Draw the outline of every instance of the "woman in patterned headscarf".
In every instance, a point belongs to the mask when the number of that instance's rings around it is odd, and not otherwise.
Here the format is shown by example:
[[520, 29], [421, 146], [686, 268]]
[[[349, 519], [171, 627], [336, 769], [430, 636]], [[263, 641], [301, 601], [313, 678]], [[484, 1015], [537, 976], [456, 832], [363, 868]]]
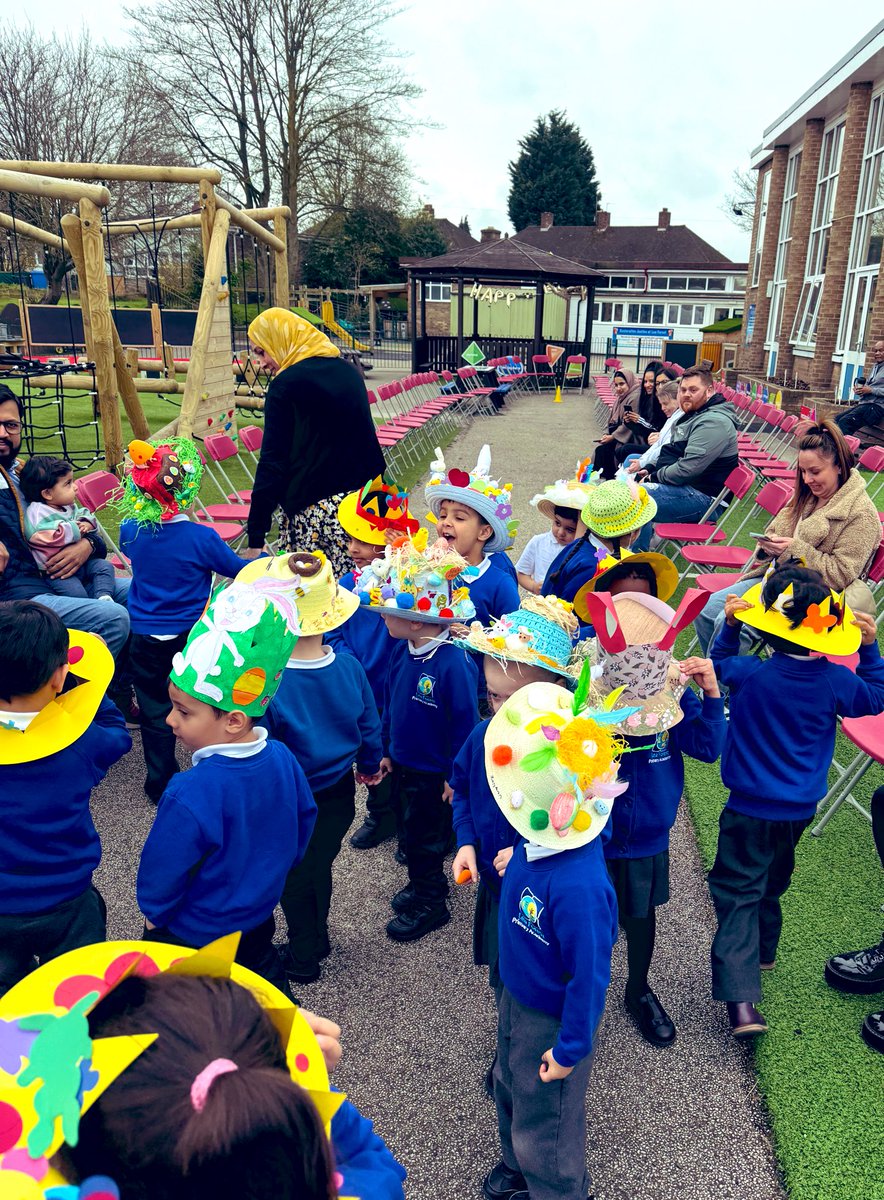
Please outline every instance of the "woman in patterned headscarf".
[[265, 397], [264, 438], [252, 496], [248, 528], [249, 558], [260, 554], [275, 511], [279, 509], [280, 550], [322, 551], [330, 558], [336, 577], [350, 569], [346, 536], [337, 519], [337, 507], [342, 497], [384, 472], [385, 464], [371, 415], [364, 383], [354, 368], [341, 359], [339, 349], [308, 321], [282, 308], [270, 308], [258, 316], [248, 328], [252, 361], [273, 375]]

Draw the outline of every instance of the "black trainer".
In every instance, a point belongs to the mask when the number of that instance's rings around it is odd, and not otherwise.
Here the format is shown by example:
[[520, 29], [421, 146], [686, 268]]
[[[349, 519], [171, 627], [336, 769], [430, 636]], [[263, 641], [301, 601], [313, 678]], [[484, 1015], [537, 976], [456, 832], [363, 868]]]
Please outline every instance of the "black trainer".
[[418, 940], [433, 931], [442, 927], [450, 921], [450, 914], [445, 902], [432, 905], [419, 903], [406, 911], [401, 913], [387, 924], [386, 931], [391, 939], [398, 942], [408, 942]]
[[485, 1178], [482, 1186], [485, 1200], [521, 1200], [528, 1197], [527, 1183], [521, 1172], [510, 1170], [502, 1160], [492, 1170]]
[[634, 1001], [627, 992], [625, 998], [626, 1007], [636, 1021], [642, 1035], [650, 1044], [660, 1047], [670, 1046], [676, 1040], [676, 1027], [653, 991], [649, 990]]
[[283, 969], [290, 983], [306, 984], [311, 983], [319, 979], [321, 972], [319, 962], [315, 960], [305, 961], [295, 959], [288, 944], [280, 948], [280, 956]]
[[406, 852], [402, 843], [399, 843], [393, 857], [397, 863], [406, 867], [408, 862]]
[[408, 911], [415, 906], [417, 902], [413, 886], [410, 883], [395, 893], [391, 900], [391, 906], [396, 913], [403, 913]]
[[869, 1015], [865, 1020], [861, 1028], [861, 1035], [866, 1044], [878, 1052], [884, 1053], [884, 1012], [877, 1012]]
[[865, 949], [834, 956], [827, 961], [824, 974], [827, 984], [840, 991], [857, 994], [870, 994], [884, 990], [884, 939], [875, 946]]
[[359, 850], [373, 848], [396, 835], [395, 821], [379, 819], [369, 814], [360, 827], [349, 839], [351, 846]]

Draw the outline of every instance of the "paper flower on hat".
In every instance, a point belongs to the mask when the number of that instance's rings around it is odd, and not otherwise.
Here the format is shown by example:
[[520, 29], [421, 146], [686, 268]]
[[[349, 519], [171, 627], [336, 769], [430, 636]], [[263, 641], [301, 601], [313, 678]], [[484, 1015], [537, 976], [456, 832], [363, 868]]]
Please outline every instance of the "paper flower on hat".
[[78, 1185], [69, 1185], [49, 1161], [65, 1142], [75, 1147], [78, 1141], [80, 1116], [155, 1042], [153, 1033], [91, 1039], [86, 1018], [99, 1000], [130, 975], [183, 974], [227, 978], [247, 988], [261, 1004], [279, 1034], [292, 1079], [308, 1092], [328, 1134], [331, 1120], [346, 1095], [330, 1091], [327, 1068], [314, 1034], [289, 997], [234, 961], [241, 936], [235, 932], [197, 951], [153, 942], [108, 942], [80, 948], [44, 963], [0, 998], [0, 1195], [5, 1200], [117, 1200], [119, 1192], [112, 1180], [96, 1175]]
[[493, 716], [485, 735], [485, 761], [489, 785], [498, 805], [510, 824], [526, 839], [549, 848], [572, 849], [585, 844], [599, 835], [609, 817], [613, 800], [627, 787], [616, 779], [617, 763], [625, 744], [610, 728], [595, 719], [602, 714], [589, 709], [589, 667], [587, 663], [574, 695], [552, 683], [533, 683], [516, 691]]
[[427, 530], [420, 530], [414, 538], [404, 537], [398, 538], [385, 548], [384, 555], [355, 573], [354, 591], [361, 605], [368, 610], [430, 624], [448, 625], [456, 621], [466, 622], [475, 617], [476, 610], [468, 594], [469, 579], [477, 571], [442, 538], [427, 547]]
[[492, 529], [492, 535], [485, 544], [484, 553], [489, 554], [508, 549], [513, 543], [519, 521], [512, 519], [512, 484], [502, 484], [490, 478], [491, 464], [491, 450], [487, 444], [482, 447], [475, 468], [469, 473], [458, 468], [447, 469], [441, 449], [436, 448], [436, 457], [430, 465], [431, 475], [425, 494], [433, 519], [439, 519], [443, 500], [453, 500], [473, 509]]
[[168, 520], [190, 507], [198, 493], [203, 473], [203, 466], [196, 446], [190, 439], [174, 437], [150, 442], [137, 440], [130, 443], [128, 450], [132, 465], [124, 482], [122, 497], [114, 505], [124, 519], [133, 519], [141, 524], [155, 524]]

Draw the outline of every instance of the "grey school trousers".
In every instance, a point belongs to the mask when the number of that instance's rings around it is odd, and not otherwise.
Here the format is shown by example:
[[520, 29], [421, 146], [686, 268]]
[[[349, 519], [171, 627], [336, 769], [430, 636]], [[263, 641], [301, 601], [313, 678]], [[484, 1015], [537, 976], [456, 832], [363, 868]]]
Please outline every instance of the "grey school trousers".
[[592, 1063], [592, 1053], [580, 1061], [566, 1079], [545, 1083], [538, 1074], [543, 1053], [555, 1045], [561, 1023], [558, 1019], [521, 1004], [503, 987], [499, 1006], [498, 1049], [493, 1074], [494, 1093], [503, 1161], [512, 1171], [520, 1171], [526, 1179], [530, 1200], [586, 1200], [592, 1187], [586, 1165], [586, 1094]]

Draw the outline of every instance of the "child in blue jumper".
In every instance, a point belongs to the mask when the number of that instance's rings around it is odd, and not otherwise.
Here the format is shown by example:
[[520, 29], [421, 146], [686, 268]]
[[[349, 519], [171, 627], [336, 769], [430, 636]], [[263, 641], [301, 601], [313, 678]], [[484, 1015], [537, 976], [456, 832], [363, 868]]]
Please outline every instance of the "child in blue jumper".
[[[485, 735], [485, 762], [494, 799], [520, 838], [503, 876], [499, 920], [501, 995], [493, 1083], [502, 1159], [483, 1181], [485, 1200], [585, 1200], [591, 1189], [586, 1168], [586, 1095], [592, 1063], [594, 1038], [604, 1007], [617, 931], [616, 898], [606, 870], [599, 838], [611, 806], [601, 793], [615, 791], [614, 743], [584, 707], [587, 680], [574, 695], [550, 683], [535, 683], [518, 690], [493, 716]], [[590, 740], [595, 748], [591, 758], [586, 748]]]
[[[877, 644], [875, 619], [863, 613], [854, 614], [825, 585], [821, 575], [798, 564], [770, 570], [763, 581], [741, 597], [732, 595], [727, 598], [725, 623], [711, 653], [719, 679], [730, 691], [730, 718], [722, 765], [722, 780], [731, 792], [721, 816], [717, 855], [708, 880], [719, 924], [711, 949], [713, 998], [726, 1002], [732, 1031], [739, 1038], [765, 1033], [768, 1025], [756, 1007], [761, 998], [761, 970], [773, 969], [782, 926], [780, 899], [790, 885], [798, 839], [814, 818], [817, 804], [827, 791], [827, 776], [833, 756], [838, 716], [861, 717], [884, 711], [884, 668]], [[739, 621], [761, 632], [773, 652], [770, 658], [740, 656]], [[840, 656], [853, 654], [861, 638], [856, 674], [824, 657], [811, 657], [811, 651]]]
[[[669, 900], [669, 838], [684, 788], [684, 755], [709, 763], [717, 761], [723, 748], [726, 730], [724, 707], [711, 661], [697, 658], [680, 663], [681, 675], [690, 677], [703, 693], [702, 700], [688, 687], [678, 699], [672, 692], [644, 697], [639, 711], [615, 726], [631, 749], [620, 761], [619, 777], [629, 786], [615, 802], [603, 851], [617, 896], [619, 923], [626, 937], [628, 972], [624, 1001], [643, 1037], [655, 1047], [672, 1045], [677, 1029], [647, 979], [655, 946], [657, 908]], [[594, 592], [617, 596], [623, 593], [654, 596], [667, 601], [671, 593], [662, 573], [668, 561], [659, 555], [644, 555], [639, 563], [627, 558], [595, 579]], [[610, 660], [614, 669], [603, 685], [606, 692], [617, 686], [615, 654]], [[632, 702], [624, 695], [619, 702], [625, 708]]]
[[[338, 506], [338, 520], [348, 537], [348, 552], [356, 570], [361, 571], [382, 555], [385, 545], [399, 535], [417, 533], [420, 523], [409, 514], [407, 493], [387, 475], [371, 481], [364, 488], [345, 497]], [[338, 653], [348, 653], [358, 660], [365, 669], [380, 717], [383, 711], [384, 689], [389, 662], [395, 645], [375, 616], [359, 608], [350, 619], [327, 636], [326, 641]], [[367, 787], [366, 819], [348, 840], [356, 850], [372, 848], [398, 834], [400, 845], [396, 858], [403, 863], [401, 815], [396, 804], [391, 776], [385, 775], [379, 784]], [[350, 591], [355, 589], [355, 573], [351, 571], [340, 577], [340, 585]]]
[[[91, 878], [101, 858], [101, 844], [90, 813], [90, 792], [132, 745], [122, 715], [103, 695], [114, 671], [113, 659], [102, 642], [90, 634], [69, 632], [55, 613], [32, 601], [0, 602], [0, 791], [3, 807], [3, 825], [0, 840], [0, 996], [37, 964], [105, 938], [105, 905]], [[72, 666], [82, 683], [64, 692]]]
[[381, 724], [367, 676], [358, 660], [323, 643], [324, 635], [351, 620], [360, 604], [356, 596], [335, 583], [330, 562], [322, 554], [294, 554], [287, 560], [298, 579], [297, 599], [300, 635], [264, 721], [272, 737], [287, 745], [303, 767], [317, 807], [317, 821], [305, 855], [288, 873], [281, 900], [288, 926], [288, 944], [282, 957], [289, 980], [308, 984], [320, 976], [320, 962], [330, 954], [328, 920], [332, 895], [332, 866], [355, 815], [354, 760], [362, 782], [379, 783], [382, 754]]
[[131, 562], [133, 577], [127, 600], [131, 626], [130, 659], [132, 678], [139, 705], [142, 743], [146, 767], [145, 791], [150, 801], [157, 803], [170, 779], [179, 769], [175, 753], [175, 739], [166, 723], [170, 710], [168, 680], [174, 656], [182, 650], [189, 633], [205, 607], [211, 591], [213, 573], [233, 578], [247, 562], [234, 553], [211, 526], [191, 521], [186, 511], [196, 498], [203, 469], [196, 446], [185, 439], [173, 438], [151, 443], [134, 441], [128, 449], [133, 461], [118, 507], [124, 517], [120, 533], [121, 548]]
[[286, 977], [273, 943], [275, 910], [291, 867], [304, 856], [316, 819], [316, 808], [305, 775], [291, 751], [254, 724], [274, 695], [294, 645], [293, 611], [268, 588], [237, 582], [218, 590], [175, 661], [169, 687], [172, 708], [168, 721], [173, 732], [193, 754], [194, 769], [174, 776], [167, 786], [143, 850], [137, 878], [137, 900], [146, 920], [145, 938], [200, 947], [231, 932], [242, 932], [238, 960], [286, 991]]

